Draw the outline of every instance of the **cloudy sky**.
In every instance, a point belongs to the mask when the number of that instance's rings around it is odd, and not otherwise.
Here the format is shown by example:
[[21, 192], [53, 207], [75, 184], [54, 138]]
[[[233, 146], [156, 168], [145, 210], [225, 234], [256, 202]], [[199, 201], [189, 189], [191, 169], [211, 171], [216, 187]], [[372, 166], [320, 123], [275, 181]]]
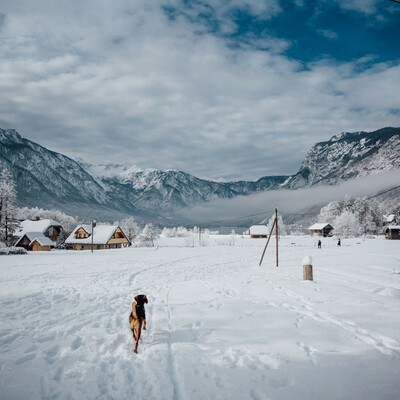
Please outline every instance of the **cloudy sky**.
[[374, 130], [386, 126], [400, 126], [400, 4], [385, 0], [219, 0], [200, 1], [178, 0], [106, 0], [87, 1], [65, 0], [2, 0], [0, 8], [0, 128], [14, 128], [23, 136], [53, 150], [94, 163], [109, 162], [133, 164], [143, 168], [180, 169], [200, 177], [231, 179], [256, 179], [262, 176], [295, 173], [309, 148], [316, 142], [325, 140], [342, 131]]

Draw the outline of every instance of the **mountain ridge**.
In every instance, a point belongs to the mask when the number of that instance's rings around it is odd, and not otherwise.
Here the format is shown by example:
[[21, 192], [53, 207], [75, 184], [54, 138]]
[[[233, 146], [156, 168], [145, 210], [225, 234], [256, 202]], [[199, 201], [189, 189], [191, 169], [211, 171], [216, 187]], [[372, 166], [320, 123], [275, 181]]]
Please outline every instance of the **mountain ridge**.
[[0, 168], [10, 168], [16, 182], [19, 205], [31, 207], [58, 208], [66, 212], [80, 213], [95, 218], [101, 215], [110, 220], [116, 216], [133, 215], [156, 221], [167, 218], [169, 213], [177, 209], [191, 207], [206, 202], [270, 190], [289, 189], [293, 190], [308, 187], [326, 185], [335, 185], [343, 181], [381, 172], [400, 168], [400, 128], [387, 127], [373, 132], [345, 132], [332, 136], [329, 140], [316, 143], [308, 152], [297, 173], [291, 176], [265, 176], [253, 181], [240, 181], [220, 182], [198, 178], [183, 171], [173, 170], [142, 169], [133, 165], [112, 163], [94, 165], [80, 159], [74, 160], [62, 154], [47, 149], [39, 144], [21, 137], [15, 129], [0, 129]]

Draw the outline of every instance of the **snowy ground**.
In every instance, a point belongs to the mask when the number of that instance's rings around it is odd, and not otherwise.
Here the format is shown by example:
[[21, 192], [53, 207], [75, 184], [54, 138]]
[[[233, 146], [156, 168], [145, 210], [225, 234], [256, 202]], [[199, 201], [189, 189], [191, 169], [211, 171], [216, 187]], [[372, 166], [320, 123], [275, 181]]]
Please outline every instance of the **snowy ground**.
[[[400, 399], [400, 241], [388, 241], [381, 238], [345, 240], [339, 249], [333, 239], [324, 239], [320, 251], [315, 247], [316, 239], [305, 237], [287, 237], [280, 240], [280, 267], [275, 267], [275, 247], [268, 248], [262, 267], [257, 266], [266, 240], [253, 240], [237, 237], [232, 247], [228, 237], [208, 237], [207, 246], [190, 248], [188, 239], [162, 239], [159, 248], [135, 248], [90, 252], [56, 251], [18, 256], [0, 256], [0, 399], [13, 399], [306, 399]], [[148, 328], [139, 347], [139, 356], [133, 353], [134, 345], [128, 323], [133, 296], [144, 292], [149, 298], [147, 313]], [[314, 282], [302, 281], [302, 258], [310, 254], [314, 260]]]

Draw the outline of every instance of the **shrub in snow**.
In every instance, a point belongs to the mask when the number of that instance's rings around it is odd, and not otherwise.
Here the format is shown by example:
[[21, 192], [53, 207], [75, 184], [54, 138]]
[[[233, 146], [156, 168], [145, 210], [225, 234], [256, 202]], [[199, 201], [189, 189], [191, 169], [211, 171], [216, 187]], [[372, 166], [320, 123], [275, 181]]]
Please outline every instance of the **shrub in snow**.
[[186, 237], [190, 234], [185, 227], [179, 226], [180, 227], [176, 227], [170, 228], [164, 227], [161, 234], [162, 237], [166, 237], [170, 238], [177, 237]]
[[0, 251], [0, 255], [15, 255], [26, 254], [28, 253], [26, 249], [21, 247], [8, 247], [6, 248], [1, 248]]

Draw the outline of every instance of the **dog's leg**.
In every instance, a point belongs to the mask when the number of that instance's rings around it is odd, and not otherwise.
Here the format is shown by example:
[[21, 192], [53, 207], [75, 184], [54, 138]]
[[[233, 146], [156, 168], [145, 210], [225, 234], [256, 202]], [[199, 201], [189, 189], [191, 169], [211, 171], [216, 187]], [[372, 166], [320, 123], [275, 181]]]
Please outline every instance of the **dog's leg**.
[[143, 323], [143, 330], [146, 330], [146, 321], [144, 318]]
[[141, 336], [141, 328], [142, 330], [141, 321], [138, 327], [137, 333], [137, 337], [135, 347], [135, 349], [134, 351], [137, 355], [138, 351], [137, 353], [138, 344]]

